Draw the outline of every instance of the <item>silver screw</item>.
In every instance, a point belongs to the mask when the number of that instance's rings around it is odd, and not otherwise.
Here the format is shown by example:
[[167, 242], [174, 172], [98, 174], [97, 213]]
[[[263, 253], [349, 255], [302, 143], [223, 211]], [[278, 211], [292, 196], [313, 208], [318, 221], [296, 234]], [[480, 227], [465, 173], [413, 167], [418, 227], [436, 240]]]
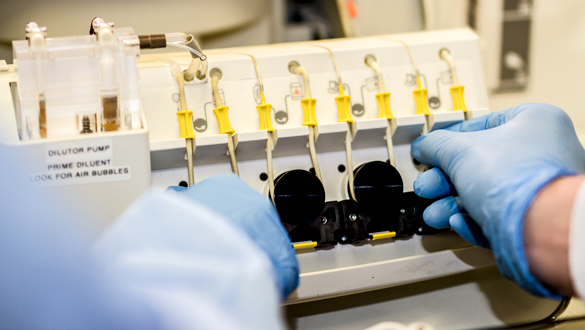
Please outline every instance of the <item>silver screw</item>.
[[322, 224], [327, 224], [328, 223], [328, 219], [324, 217], [321, 218]]
[[357, 220], [357, 216], [354, 214], [350, 214], [349, 216], [349, 220], [352, 221], [353, 221]]

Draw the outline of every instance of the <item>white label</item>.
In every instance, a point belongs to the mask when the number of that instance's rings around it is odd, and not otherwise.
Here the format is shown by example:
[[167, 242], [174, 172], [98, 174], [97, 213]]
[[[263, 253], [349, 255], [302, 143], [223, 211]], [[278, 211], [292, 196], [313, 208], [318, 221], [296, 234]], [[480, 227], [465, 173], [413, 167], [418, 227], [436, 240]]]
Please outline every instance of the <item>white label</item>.
[[30, 175], [29, 180], [32, 183], [41, 186], [57, 186], [105, 182], [122, 181], [131, 179], [131, 170], [130, 166], [117, 166], [115, 167], [74, 170], [56, 171]]
[[33, 174], [29, 176], [29, 182], [36, 185], [45, 186], [56, 186], [130, 180], [131, 178], [131, 170], [130, 166], [115, 166], [113, 154], [113, 143], [111, 138], [96, 139], [48, 144], [45, 148], [45, 172]]
[[[85, 161], [89, 161], [108, 160], [113, 161], [113, 144], [111, 138], [104, 138], [89, 140], [48, 144], [45, 148], [45, 159], [48, 172], [49, 171], [59, 170], [61, 168], [67, 168], [70, 166], [77, 166], [76, 162]], [[80, 164], [80, 166], [84, 166], [84, 164]]]

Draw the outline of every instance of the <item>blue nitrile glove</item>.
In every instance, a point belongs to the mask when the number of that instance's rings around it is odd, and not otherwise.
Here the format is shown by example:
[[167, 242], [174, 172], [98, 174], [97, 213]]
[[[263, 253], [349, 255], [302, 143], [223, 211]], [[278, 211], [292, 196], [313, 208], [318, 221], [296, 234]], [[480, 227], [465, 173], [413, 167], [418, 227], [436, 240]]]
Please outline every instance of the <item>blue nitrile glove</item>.
[[242, 229], [250, 236], [269, 257], [275, 269], [277, 284], [281, 291], [283, 301], [298, 286], [299, 278], [299, 268], [295, 253], [290, 238], [282, 226], [278, 213], [269, 200], [243, 182], [240, 178], [233, 174], [222, 174], [205, 180], [189, 189], [175, 186], [168, 188], [181, 192], [222, 215], [233, 224]]
[[585, 172], [585, 152], [577, 137], [571, 120], [563, 110], [547, 104], [532, 103], [519, 106], [451, 126], [446, 130], [438, 130], [416, 139], [412, 144], [412, 155], [423, 164], [436, 167], [422, 174], [414, 183], [414, 190], [420, 197], [431, 198], [445, 197], [427, 208], [423, 215], [426, 223], [435, 228], [452, 228], [469, 242], [492, 249], [501, 272], [527, 290], [538, 295], [550, 297], [559, 297], [530, 274], [524, 250], [523, 237], [523, 221], [529, 207], [539, 191], [555, 178]]

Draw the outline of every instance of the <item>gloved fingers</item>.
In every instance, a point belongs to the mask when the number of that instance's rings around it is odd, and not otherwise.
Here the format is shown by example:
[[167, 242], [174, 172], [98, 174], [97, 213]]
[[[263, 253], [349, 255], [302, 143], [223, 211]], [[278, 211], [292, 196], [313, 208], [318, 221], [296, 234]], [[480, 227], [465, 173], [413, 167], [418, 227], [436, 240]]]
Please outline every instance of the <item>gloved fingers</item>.
[[[251, 197], [256, 197], [257, 192], [252, 189], [234, 174], [230, 173], [226, 173], [210, 177], [198, 183], [185, 191], [186, 195], [207, 205], [211, 204], [212, 208], [213, 208], [220, 212], [225, 208], [221, 206], [228, 206], [234, 203], [239, 203], [243, 196], [240, 196], [241, 192], [246, 192], [253, 193]], [[238, 196], [241, 198], [231, 198], [234, 196]], [[251, 194], [246, 194], [244, 196], [249, 196]], [[216, 205], [218, 208], [214, 208]]]
[[[268, 253], [273, 265], [277, 268], [276, 272], [278, 279], [279, 287], [281, 291], [282, 300], [284, 301], [290, 294], [293, 291], [298, 287], [299, 281], [299, 273], [300, 271], [296, 255], [287, 235], [287, 241], [281, 241], [277, 244], [266, 246], [263, 250]], [[272, 251], [265, 251], [269, 249]]]
[[452, 215], [462, 212], [466, 212], [458, 196], [449, 196], [434, 202], [429, 206], [426, 209], [423, 214], [423, 218], [426, 224], [434, 228], [441, 229], [445, 229], [450, 227], [449, 220]]
[[472, 244], [485, 248], [489, 249], [490, 247], [489, 243], [478, 224], [467, 214], [463, 213], [459, 213], [452, 215], [449, 219], [449, 224], [454, 231], [460, 235], [463, 239]]
[[456, 154], [465, 147], [460, 143], [466, 143], [466, 141], [458, 139], [454, 141], [453, 140], [459, 133], [446, 130], [438, 130], [419, 137], [412, 142], [411, 147], [411, 153], [413, 157], [421, 163], [433, 167], [439, 167], [446, 169], [451, 159], [454, 159]]
[[448, 165], [454, 157], [456, 153], [460, 152], [468, 146], [468, 140], [464, 139], [454, 139], [459, 133], [481, 131], [498, 127], [508, 122], [513, 119], [521, 113], [528, 110], [535, 111], [540, 111], [553, 107], [545, 104], [523, 104], [516, 107], [487, 115], [467, 121], [461, 122], [443, 129], [431, 132], [414, 140], [411, 146], [411, 152], [413, 157], [420, 162], [429, 166], [437, 166], [447, 170]]
[[456, 132], [471, 132], [480, 131], [500, 126], [507, 122], [518, 114], [518, 112], [515, 108], [511, 108], [500, 112], [496, 112], [466, 121], [463, 121], [445, 128], [443, 129], [446, 130]]
[[[267, 220], [262, 218], [254, 218], [254, 214], [260, 209], [264, 212], [263, 216], [270, 220], [273, 225], [278, 228], [281, 234], [288, 237], [287, 233], [282, 226], [278, 214], [269, 199], [253, 189], [245, 183], [237, 176], [231, 173], [214, 176], [204, 180], [191, 188], [185, 191], [188, 196], [224, 215], [229, 219], [240, 221], [253, 221], [258, 222]], [[264, 227], [265, 223], [257, 225]]]
[[499, 111], [498, 113], [494, 113], [486, 115], [466, 121], [463, 121], [453, 125], [444, 128], [444, 130], [447, 130], [455, 132], [468, 132], [481, 131], [487, 129], [487, 125], [489, 124], [491, 116], [500, 113]]
[[[188, 189], [184, 191], [186, 195], [216, 211], [217, 212], [224, 215], [229, 218], [233, 218], [234, 215], [244, 215], [254, 211], [257, 207], [268, 203], [273, 210], [274, 208], [267, 197], [254, 190], [236, 175], [231, 173], [227, 173], [210, 177], [200, 182]], [[279, 217], [276, 215], [275, 221], [280, 224]], [[273, 213], [277, 214], [275, 209]]]
[[457, 132], [470, 132], [486, 130], [498, 127], [510, 121], [515, 118], [520, 114], [526, 111], [534, 112], [538, 112], [541, 114], [532, 116], [541, 118], [545, 116], [556, 117], [568, 117], [564, 111], [557, 107], [543, 103], [525, 103], [511, 108], [479, 117], [468, 121], [464, 121], [445, 128], [447, 130]]
[[280, 219], [273, 205], [267, 199], [266, 203], [258, 206], [254, 211], [248, 212], [246, 222], [248, 223], [241, 224], [251, 237], [268, 256], [275, 268], [278, 282], [281, 293], [284, 301], [292, 291], [297, 288], [299, 281], [299, 265], [289, 236], [280, 222]]
[[230, 173], [211, 177], [188, 189], [179, 189], [183, 187], [171, 187], [167, 190], [179, 191], [191, 198], [224, 216], [230, 222], [246, 232], [251, 239], [264, 251], [271, 261], [275, 269], [277, 284], [282, 294], [283, 300], [298, 286], [299, 266], [289, 237], [282, 225], [278, 214], [269, 199], [256, 191], [246, 184], [236, 175]]
[[418, 196], [429, 199], [434, 199], [453, 194], [455, 190], [448, 176], [439, 168], [435, 167], [421, 174], [416, 180], [413, 185], [414, 191]]
[[521, 104], [521, 105], [504, 110], [492, 113], [469, 121], [463, 122], [461, 127], [460, 132], [468, 132], [484, 130], [495, 128], [503, 125], [510, 121], [523, 112], [530, 109], [535, 104]]

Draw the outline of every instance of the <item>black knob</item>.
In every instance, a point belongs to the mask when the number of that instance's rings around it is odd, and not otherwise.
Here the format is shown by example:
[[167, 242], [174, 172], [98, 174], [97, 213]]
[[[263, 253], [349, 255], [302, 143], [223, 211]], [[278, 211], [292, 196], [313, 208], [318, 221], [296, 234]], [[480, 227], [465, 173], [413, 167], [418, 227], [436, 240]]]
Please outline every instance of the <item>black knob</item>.
[[403, 197], [403, 182], [401, 176], [395, 167], [386, 162], [378, 161], [374, 161], [363, 164], [354, 170], [354, 193], [360, 208], [372, 215], [388, 214], [398, 211]]
[[320, 180], [313, 174], [304, 170], [292, 170], [284, 173], [275, 179], [274, 200], [276, 208], [283, 222], [287, 222], [294, 225], [305, 224], [315, 219], [322, 213], [325, 203], [325, 190]]

